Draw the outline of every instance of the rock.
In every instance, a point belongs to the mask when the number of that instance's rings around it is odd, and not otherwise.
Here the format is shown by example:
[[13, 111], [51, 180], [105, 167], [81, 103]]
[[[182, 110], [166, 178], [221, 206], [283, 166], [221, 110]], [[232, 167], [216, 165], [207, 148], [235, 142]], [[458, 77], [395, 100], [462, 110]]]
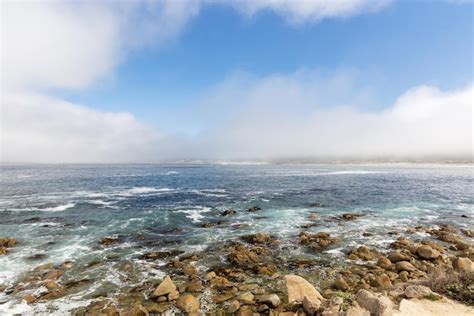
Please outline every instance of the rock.
[[224, 277], [217, 276], [209, 280], [211, 285], [224, 286], [230, 285], [231, 283], [228, 279]]
[[295, 275], [286, 275], [285, 278], [288, 295], [288, 301], [291, 305], [291, 303], [302, 303], [305, 297], [309, 300], [307, 301], [314, 303], [314, 305], [320, 304], [325, 300], [318, 291], [318, 290], [302, 277]]
[[189, 314], [192, 313], [197, 313], [199, 310], [200, 306], [198, 301], [193, 295], [189, 294], [185, 294], [179, 298], [176, 304], [177, 307], [183, 311]]
[[407, 271], [403, 271], [399, 273], [399, 277], [402, 282], [408, 282], [409, 278], [408, 280], [409, 273]]
[[251, 306], [247, 305], [245, 305], [240, 308], [237, 315], [240, 316], [253, 316], [253, 311]]
[[102, 238], [101, 238], [99, 242], [101, 243], [99, 244], [105, 245], [109, 245], [113, 243], [118, 241], [118, 238], [117, 237], [107, 236]]
[[421, 258], [428, 259], [435, 259], [439, 257], [440, 255], [440, 253], [436, 250], [427, 245], [421, 245], [423, 246], [419, 246], [416, 250], [416, 252]]
[[264, 233], [258, 233], [256, 234], [246, 235], [241, 237], [241, 239], [249, 243], [254, 244], [267, 244], [273, 242], [275, 239], [268, 234]]
[[266, 275], [271, 276], [275, 274], [278, 270], [278, 268], [273, 264], [266, 264], [262, 266], [258, 266], [254, 268], [255, 272], [260, 275]]
[[430, 288], [420, 285], [410, 285], [406, 287], [404, 292], [405, 296], [409, 299], [415, 298], [419, 299], [420, 298], [424, 298], [433, 294]]
[[227, 311], [227, 312], [232, 314], [233, 313], [237, 312], [239, 310], [240, 306], [240, 302], [237, 300], [235, 300], [228, 306]]
[[178, 299], [179, 295], [179, 291], [175, 290], [177, 291], [174, 291], [170, 292], [167, 296], [168, 301], [172, 301]]
[[270, 309], [269, 306], [268, 306], [265, 304], [261, 304], [260, 306], [259, 304], [258, 311], [259, 312], [261, 313], [267, 311]]
[[349, 285], [347, 283], [344, 279], [345, 278], [340, 277], [336, 279], [333, 285], [334, 288], [341, 291], [345, 291], [349, 289]]
[[470, 247], [470, 245], [465, 242], [457, 242], [455, 246], [457, 250], [463, 251], [464, 250], [468, 250]]
[[0, 237], [0, 247], [10, 248], [16, 245], [17, 244], [17, 240], [15, 238], [11, 237]]
[[361, 214], [345, 213], [346, 214], [342, 214], [341, 219], [346, 220], [354, 220], [358, 218], [364, 216]]
[[166, 276], [160, 284], [155, 290], [153, 293], [154, 298], [155, 297], [158, 297], [164, 295], [166, 295], [177, 290], [176, 285], [174, 284], [169, 276]]
[[465, 236], [470, 237], [474, 237], [474, 230], [471, 230], [461, 229], [461, 231]]
[[402, 261], [409, 261], [410, 259], [411, 258], [407, 255], [403, 253], [399, 252], [390, 252], [387, 257], [392, 263], [396, 263]]
[[245, 292], [241, 294], [237, 297], [238, 300], [243, 302], [247, 304], [252, 304], [254, 301], [254, 295], [250, 292]]
[[281, 301], [278, 295], [274, 294], [267, 294], [269, 295], [265, 295], [258, 297], [257, 302], [268, 305], [269, 306], [272, 308], [275, 308], [279, 306], [281, 302]]
[[232, 263], [239, 265], [258, 262], [260, 258], [259, 257], [259, 249], [253, 248], [247, 248], [244, 246], [239, 244], [234, 247], [230, 247], [230, 252], [228, 255], [228, 260]]
[[167, 258], [176, 256], [180, 255], [184, 253], [184, 251], [178, 250], [173, 250], [169, 251], [165, 251], [151, 252], [145, 253], [142, 257], [143, 259], [148, 260], [167, 259]]
[[149, 314], [147, 310], [143, 305], [139, 304], [135, 306], [134, 307], [134, 308], [127, 313], [127, 316], [148, 316]]
[[311, 300], [306, 296], [304, 296], [303, 303], [303, 308], [306, 314], [311, 316], [316, 314], [321, 306], [321, 301], [319, 300]]
[[36, 300], [36, 299], [32, 294], [28, 294], [24, 296], [23, 299], [27, 304], [31, 304], [35, 302]]
[[365, 309], [358, 306], [352, 306], [345, 312], [344, 316], [369, 316], [371, 315], [369, 311]]
[[378, 258], [377, 264], [378, 266], [385, 269], [389, 269], [390, 268], [392, 263], [388, 258], [382, 256]]
[[377, 316], [389, 315], [393, 306], [393, 303], [386, 296], [380, 295], [377, 296], [367, 290], [361, 289], [356, 293], [356, 299], [359, 305], [363, 308], [367, 309], [372, 315]]
[[454, 269], [459, 272], [465, 273], [474, 272], [474, 264], [469, 258], [459, 257], [457, 258], [455, 258], [452, 263]]
[[215, 272], [213, 271], [212, 271], [206, 274], [206, 280], [210, 280], [215, 277], [217, 276]]
[[406, 261], [399, 261], [401, 262], [397, 262], [395, 267], [396, 271], [400, 272], [401, 271], [406, 271], [411, 272], [416, 270], [416, 269], [410, 262]]
[[192, 264], [187, 264], [183, 269], [183, 274], [189, 276], [197, 274], [197, 268]]
[[43, 280], [55, 280], [61, 277], [63, 273], [64, 272], [58, 269], [52, 269], [52, 270], [48, 272], [43, 276]]
[[0, 255], [4, 255], [8, 253], [8, 248], [6, 247], [0, 246]]
[[224, 211], [221, 214], [221, 216], [227, 216], [232, 215], [238, 213], [233, 209], [228, 209]]
[[336, 242], [336, 238], [331, 237], [329, 233], [323, 232], [321, 232], [313, 234], [305, 232], [301, 232], [299, 236], [300, 242], [300, 244], [305, 245], [317, 250], [323, 249], [332, 244]]
[[252, 207], [246, 210], [249, 212], [255, 212], [261, 210], [261, 208], [259, 207]]
[[235, 295], [232, 293], [222, 293], [224, 294], [220, 294], [213, 296], [212, 295], [212, 300], [217, 303], [220, 303], [231, 299], [234, 298]]
[[348, 253], [348, 257], [351, 258], [358, 258], [367, 261], [375, 259], [379, 254], [375, 249], [369, 249], [368, 247], [364, 246], [360, 246], [359, 248], [353, 249]]
[[392, 283], [390, 278], [388, 275], [384, 274], [383, 274], [375, 277], [372, 282], [372, 286], [376, 287], [377, 288], [383, 288], [383, 289], [392, 287]]
[[47, 289], [51, 291], [51, 290], [55, 290], [55, 289], [59, 288], [59, 286], [56, 282], [52, 281], [47, 281], [42, 284], [47, 288]]

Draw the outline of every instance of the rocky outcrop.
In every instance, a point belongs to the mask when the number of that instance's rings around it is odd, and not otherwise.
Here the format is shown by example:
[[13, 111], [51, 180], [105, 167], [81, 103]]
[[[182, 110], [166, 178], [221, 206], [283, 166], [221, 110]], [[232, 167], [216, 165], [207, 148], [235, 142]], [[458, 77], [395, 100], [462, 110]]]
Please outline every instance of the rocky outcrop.
[[348, 254], [348, 258], [354, 260], [360, 259], [366, 261], [372, 260], [376, 259], [379, 255], [378, 251], [374, 249], [371, 249], [365, 246], [360, 246], [360, 247], [350, 250]]
[[9, 248], [13, 247], [17, 244], [17, 240], [15, 238], [11, 237], [0, 237], [0, 255], [4, 255], [8, 253], [9, 252]]
[[301, 232], [299, 236], [300, 244], [304, 245], [316, 250], [320, 250], [323, 249], [336, 242], [336, 238], [330, 236], [330, 234], [325, 232], [321, 232], [313, 234], [306, 232]]

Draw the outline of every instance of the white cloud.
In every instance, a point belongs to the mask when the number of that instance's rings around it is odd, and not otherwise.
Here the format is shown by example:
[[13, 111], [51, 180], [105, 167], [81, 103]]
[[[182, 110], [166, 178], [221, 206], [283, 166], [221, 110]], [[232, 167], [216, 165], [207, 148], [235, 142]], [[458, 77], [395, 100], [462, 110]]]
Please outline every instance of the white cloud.
[[159, 143], [160, 135], [156, 129], [139, 122], [130, 113], [113, 113], [96, 111], [86, 107], [38, 94], [22, 93], [4, 95], [2, 113], [2, 132], [1, 139], [2, 147], [0, 161], [35, 162], [128, 162], [148, 160], [159, 152], [159, 148], [150, 146]]
[[232, 3], [238, 9], [247, 15], [252, 16], [264, 10], [270, 10], [283, 17], [292, 24], [300, 24], [306, 22], [317, 22], [325, 18], [354, 16], [355, 15], [367, 12], [374, 12], [388, 5], [392, 0], [355, 0], [333, 1], [321, 0], [303, 1], [281, 0], [258, 0], [254, 1], [248, 0], [238, 0]]

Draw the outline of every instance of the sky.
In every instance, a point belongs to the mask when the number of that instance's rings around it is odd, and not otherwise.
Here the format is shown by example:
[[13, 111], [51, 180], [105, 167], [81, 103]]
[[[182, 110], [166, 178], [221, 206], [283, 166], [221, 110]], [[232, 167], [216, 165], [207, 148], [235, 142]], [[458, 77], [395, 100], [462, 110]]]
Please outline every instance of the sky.
[[152, 162], [200, 159], [204, 160], [353, 159], [472, 159], [473, 150], [474, 64], [474, 5], [472, 1], [405, 1], [375, 0], [313, 1], [269, 0], [245, 1], [195, 0], [133, 1], [5, 1], [1, 2], [1, 135], [0, 162], [78, 163], [109, 162]]

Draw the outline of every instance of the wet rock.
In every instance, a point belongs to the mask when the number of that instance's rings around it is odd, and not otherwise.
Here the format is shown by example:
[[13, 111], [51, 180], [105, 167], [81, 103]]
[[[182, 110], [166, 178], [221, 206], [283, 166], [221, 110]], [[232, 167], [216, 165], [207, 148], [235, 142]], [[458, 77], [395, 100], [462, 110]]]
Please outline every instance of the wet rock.
[[61, 277], [63, 273], [64, 272], [58, 269], [52, 269], [52, 270], [48, 272], [44, 275], [43, 275], [42, 279], [45, 280], [55, 280]]
[[386, 296], [380, 295], [376, 295], [366, 290], [362, 289], [357, 292], [356, 296], [356, 300], [361, 307], [369, 311], [373, 315], [377, 316], [390, 315], [393, 305], [393, 303]]
[[303, 278], [299, 276], [295, 275], [287, 275], [283, 278], [285, 278], [288, 296], [288, 301], [291, 305], [291, 303], [302, 303], [305, 297], [311, 302], [315, 304], [320, 304], [324, 299], [321, 295], [316, 288]]
[[159, 297], [164, 295], [168, 295], [168, 294], [177, 290], [176, 286], [173, 282], [169, 276], [166, 276], [160, 284], [155, 290], [153, 293], [154, 298], [155, 297]]
[[470, 249], [470, 245], [468, 243], [464, 242], [459, 242], [455, 244], [456, 251], [457, 250], [458, 250], [462, 251]]
[[262, 305], [259, 305], [258, 310], [257, 308], [258, 312], [262, 313], [268, 311], [270, 309], [268, 305], [264, 304], [260, 304]]
[[241, 239], [249, 243], [254, 244], [268, 244], [273, 242], [274, 240], [275, 242], [275, 238], [274, 238], [268, 234], [264, 233], [259, 233], [255, 234], [247, 235], [241, 237]]
[[409, 255], [396, 251], [398, 252], [393, 252], [389, 253], [387, 257], [392, 263], [396, 263], [402, 261], [408, 261], [410, 260], [410, 256], [407, 256]]
[[358, 248], [350, 250], [348, 254], [348, 258], [351, 259], [361, 259], [366, 261], [373, 260], [379, 256], [378, 250], [372, 249], [367, 248], [369, 247], [363, 246], [358, 247]]
[[217, 276], [215, 272], [214, 271], [210, 271], [212, 272], [207, 273], [205, 278], [207, 279], [205, 280], [210, 280], [215, 277]]
[[256, 212], [262, 210], [260, 209], [262, 208], [258, 207], [254, 206], [256, 207], [252, 207], [246, 210], [249, 212]]
[[186, 287], [186, 291], [191, 292], [202, 292], [204, 290], [204, 286], [203, 286], [201, 281], [199, 280], [195, 280]]
[[348, 220], [346, 221], [352, 220], [356, 220], [358, 218], [363, 216], [363, 214], [346, 213], [344, 214], [342, 214], [341, 219], [344, 220]]
[[440, 255], [440, 253], [436, 250], [427, 245], [422, 245], [416, 249], [416, 253], [422, 258], [427, 259], [435, 259], [439, 257]]
[[15, 238], [11, 237], [0, 237], [0, 247], [4, 247], [9, 248], [13, 247], [17, 244], [17, 240]]
[[251, 263], [255, 263], [259, 261], [259, 255], [265, 252], [262, 248], [252, 247], [254, 248], [248, 248], [240, 244], [230, 248], [230, 253], [228, 254], [228, 258], [229, 262], [239, 265], [243, 265]]
[[396, 271], [400, 272], [401, 271], [406, 271], [411, 272], [416, 270], [416, 269], [410, 262], [406, 261], [401, 261], [397, 262], [395, 267]]
[[200, 305], [198, 301], [193, 295], [189, 294], [185, 294], [179, 298], [176, 304], [176, 306], [184, 312], [189, 314], [193, 313], [197, 313], [199, 311]]
[[319, 250], [323, 249], [336, 242], [336, 238], [330, 236], [330, 234], [325, 232], [321, 232], [313, 234], [306, 232], [301, 232], [299, 236], [300, 244], [307, 246], [308, 246], [313, 249]]
[[172, 250], [170, 251], [165, 251], [149, 252], [145, 253], [141, 258], [147, 260], [156, 260], [160, 259], [161, 260], [180, 255], [184, 253], [184, 251], [176, 250]]
[[409, 299], [416, 298], [418, 299], [427, 297], [433, 294], [430, 288], [420, 285], [410, 285], [405, 288], [404, 292], [405, 296]]
[[468, 258], [458, 257], [460, 258], [455, 258], [452, 263], [454, 269], [459, 272], [463, 273], [467, 273], [474, 272], [474, 263]]
[[8, 253], [8, 248], [2, 246], [1, 248], [0, 246], [0, 255], [4, 255]]
[[233, 293], [224, 293], [222, 294], [214, 295], [212, 298], [213, 301], [217, 303], [219, 303], [227, 301], [235, 297], [235, 294]]
[[401, 236], [394, 242], [390, 244], [390, 248], [391, 247], [395, 249], [401, 249], [409, 247], [411, 244], [411, 242], [407, 239], [405, 237]]
[[235, 300], [228, 306], [227, 311], [228, 313], [233, 314], [231, 313], [235, 313], [239, 310], [240, 306], [241, 306], [239, 301], [237, 300]]
[[111, 236], [107, 236], [100, 239], [99, 243], [103, 245], [110, 245], [118, 241], [118, 237]]
[[228, 224], [228, 221], [220, 220], [219, 221], [215, 221], [203, 223], [201, 225], [202, 228], [209, 228], [217, 226], [222, 226]]
[[232, 215], [238, 213], [233, 209], [227, 209], [221, 213], [221, 216], [227, 216]]
[[275, 308], [279, 306], [281, 302], [281, 301], [278, 295], [274, 294], [267, 294], [269, 295], [264, 295], [257, 298], [257, 302], [260, 303], [265, 304], [270, 307], [273, 308]]
[[338, 290], [343, 291], [345, 291], [349, 289], [349, 285], [347, 283], [344, 278], [340, 277], [338, 278], [337, 278], [333, 284], [333, 287]]

